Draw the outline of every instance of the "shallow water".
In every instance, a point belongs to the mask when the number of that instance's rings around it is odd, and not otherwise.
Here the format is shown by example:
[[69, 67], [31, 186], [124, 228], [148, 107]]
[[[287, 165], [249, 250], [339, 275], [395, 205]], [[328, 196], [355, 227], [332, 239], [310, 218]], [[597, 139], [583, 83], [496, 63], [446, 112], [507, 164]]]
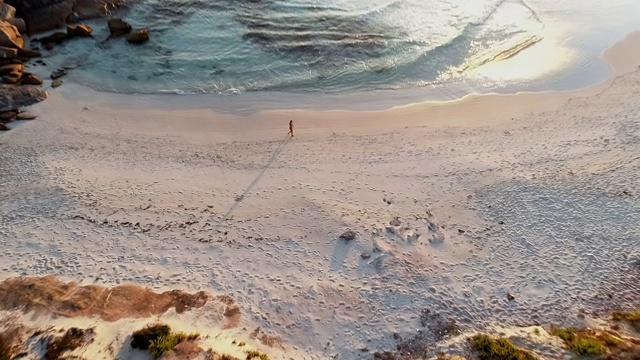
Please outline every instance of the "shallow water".
[[[450, 99], [472, 92], [561, 89], [581, 86], [605, 78], [610, 70], [596, 59], [601, 51], [633, 28], [633, 21], [640, 16], [640, 3], [628, 0], [590, 0], [577, 5], [574, 1], [520, 0], [369, 0], [362, 2], [339, 0], [274, 0], [254, 2], [187, 0], [140, 0], [120, 15], [137, 27], [149, 26], [152, 40], [141, 46], [131, 46], [121, 39], [109, 40], [104, 20], [92, 22], [97, 38], [75, 40], [55, 50], [65, 64], [72, 63], [82, 65], [70, 75], [76, 81], [100, 90], [130, 93], [200, 93], [233, 94], [260, 91], [299, 93], [366, 93], [372, 91], [407, 89], [426, 89], [429, 98]], [[515, 65], [496, 69], [495, 64], [504, 60]]]

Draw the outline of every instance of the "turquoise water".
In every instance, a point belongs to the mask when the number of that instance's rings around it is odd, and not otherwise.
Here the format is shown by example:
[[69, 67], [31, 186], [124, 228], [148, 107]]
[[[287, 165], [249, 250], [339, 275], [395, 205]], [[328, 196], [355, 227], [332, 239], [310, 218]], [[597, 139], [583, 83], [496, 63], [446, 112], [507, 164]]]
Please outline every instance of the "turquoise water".
[[[447, 98], [474, 91], [488, 91], [557, 88], [576, 86], [605, 75], [609, 70], [597, 60], [598, 53], [632, 29], [640, 15], [640, 2], [625, 0], [600, 1], [548, 0], [511, 1], [486, 0], [289, 0], [236, 1], [231, 0], [140, 0], [118, 14], [136, 27], [150, 27], [151, 41], [141, 46], [130, 46], [120, 39], [105, 40], [108, 34], [104, 20], [89, 23], [94, 27], [95, 39], [74, 40], [55, 50], [62, 62], [81, 65], [69, 75], [73, 80], [99, 90], [129, 93], [208, 93], [224, 95], [268, 91], [296, 93], [360, 94], [372, 91], [430, 89]], [[559, 48], [549, 53], [568, 51], [554, 68], [536, 75], [483, 75], [482, 68], [500, 61], [510, 61], [551, 43]], [[530, 67], [543, 66], [532, 59]]]

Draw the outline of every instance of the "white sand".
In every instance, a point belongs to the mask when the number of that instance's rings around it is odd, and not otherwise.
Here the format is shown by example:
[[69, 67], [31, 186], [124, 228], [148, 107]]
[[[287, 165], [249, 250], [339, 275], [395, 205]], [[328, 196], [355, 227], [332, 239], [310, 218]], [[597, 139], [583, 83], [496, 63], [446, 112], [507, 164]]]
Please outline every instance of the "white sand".
[[[419, 327], [418, 314], [423, 307], [455, 318], [468, 330], [496, 321], [512, 324], [573, 320], [579, 310], [596, 311], [639, 303], [640, 285], [636, 264], [625, 257], [640, 248], [640, 40], [636, 33], [609, 50], [607, 57], [618, 69], [615, 78], [586, 90], [567, 93], [473, 96], [454, 103], [413, 105], [381, 112], [311, 111], [264, 112], [246, 118], [218, 113], [206, 105], [206, 97], [132, 96], [99, 93], [69, 83], [50, 92], [50, 99], [30, 109], [42, 116], [0, 136], [0, 266], [2, 277], [52, 274], [84, 283], [112, 284], [130, 282], [157, 288], [207, 289], [232, 295], [241, 305], [247, 326], [259, 325], [276, 333], [311, 358], [369, 359], [372, 355], [356, 350], [394, 348], [392, 333], [411, 334]], [[349, 228], [360, 235], [350, 243], [337, 239]], [[288, 119], [295, 120], [296, 137], [286, 139]], [[514, 293], [516, 300], [508, 303], [506, 293]], [[388, 224], [397, 217], [401, 226]]]

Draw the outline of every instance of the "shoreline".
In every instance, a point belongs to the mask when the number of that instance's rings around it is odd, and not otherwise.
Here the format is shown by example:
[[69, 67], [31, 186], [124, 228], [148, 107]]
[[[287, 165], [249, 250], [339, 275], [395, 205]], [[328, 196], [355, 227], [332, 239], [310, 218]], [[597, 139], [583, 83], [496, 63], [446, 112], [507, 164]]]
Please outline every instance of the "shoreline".
[[[545, 321], [579, 322], [583, 310], [596, 315], [624, 306], [640, 306], [640, 288], [633, 255], [638, 248], [640, 153], [637, 93], [640, 81], [640, 35], [637, 31], [612, 47], [604, 56], [613, 61], [617, 74], [603, 83], [579, 91], [508, 95], [474, 95], [454, 102], [413, 104], [383, 111], [301, 110], [264, 111], [244, 117], [191, 97], [122, 95], [95, 92], [69, 83], [51, 92], [49, 99], [30, 108], [41, 116], [0, 136], [1, 201], [0, 242], [6, 250], [0, 257], [1, 277], [54, 275], [83, 284], [137, 283], [154, 289], [208, 289], [235, 297], [247, 320], [289, 341], [296, 349], [317, 358], [369, 359], [371, 354], [354, 354], [353, 349], [385, 350], [395, 347], [394, 333], [416, 329], [421, 309], [454, 319], [471, 331], [495, 321], [507, 325], [536, 323], [543, 313]], [[289, 118], [295, 119], [296, 137], [285, 138]], [[348, 229], [358, 235], [350, 242], [339, 238]]]

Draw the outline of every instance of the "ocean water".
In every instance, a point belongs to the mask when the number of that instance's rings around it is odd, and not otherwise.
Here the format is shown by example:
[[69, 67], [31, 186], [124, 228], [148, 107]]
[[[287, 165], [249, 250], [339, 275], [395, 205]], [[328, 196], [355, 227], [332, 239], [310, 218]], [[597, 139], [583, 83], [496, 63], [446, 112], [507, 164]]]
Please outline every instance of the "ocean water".
[[640, 2], [635, 0], [375, 0], [139, 0], [114, 16], [122, 17], [137, 27], [149, 27], [151, 36], [150, 42], [137, 46], [128, 45], [123, 39], [108, 39], [105, 20], [91, 21], [96, 37], [92, 39], [75, 39], [53, 51], [61, 63], [79, 65], [70, 75], [73, 80], [99, 90], [129, 93], [159, 93], [232, 95], [256, 92], [350, 94], [404, 90], [433, 98], [454, 98], [471, 92], [541, 90], [579, 87], [604, 78], [611, 71], [597, 58], [604, 49], [636, 27], [640, 14]]

